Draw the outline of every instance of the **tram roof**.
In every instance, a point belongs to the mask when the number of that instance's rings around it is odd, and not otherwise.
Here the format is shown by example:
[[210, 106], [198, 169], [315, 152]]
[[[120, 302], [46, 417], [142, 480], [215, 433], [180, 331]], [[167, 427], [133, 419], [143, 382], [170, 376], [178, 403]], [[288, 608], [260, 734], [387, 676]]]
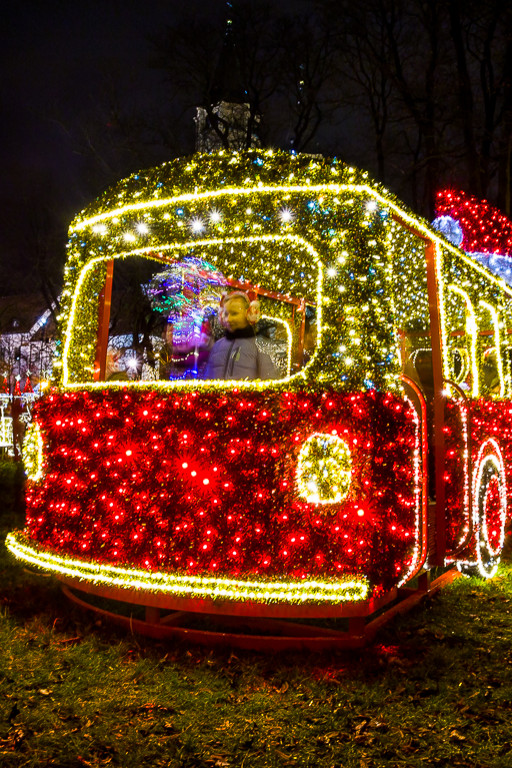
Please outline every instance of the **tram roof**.
[[[254, 195], [278, 194], [284, 205], [296, 195], [311, 195], [311, 202], [321, 200], [323, 194], [345, 200], [352, 198], [374, 201], [409, 230], [424, 240], [434, 241], [458, 255], [480, 274], [489, 278], [510, 296], [512, 292], [503, 280], [450, 243], [422, 217], [408, 210], [407, 206], [380, 184], [371, 179], [367, 172], [334, 158], [268, 149], [255, 149], [244, 152], [222, 150], [212, 153], [198, 153], [187, 157], [177, 158], [155, 167], [134, 173], [114, 184], [76, 216], [69, 228], [71, 253], [82, 250], [81, 260], [87, 261], [101, 249], [88, 248], [106, 226], [130, 224], [144, 227], [144, 216], [158, 217], [162, 226], [170, 219], [176, 219], [182, 205], [190, 215], [189, 221], [183, 221], [183, 230], [189, 231], [199, 206], [206, 202], [212, 212], [230, 197], [249, 202]], [[158, 238], [147, 238], [157, 248], [170, 233], [164, 225]], [[118, 232], [116, 245], [108, 246], [111, 253], [134, 249], [121, 248], [122, 238]], [[151, 253], [150, 247], [137, 249], [139, 253]], [[191, 236], [200, 241], [199, 231]], [[265, 222], [263, 228], [270, 232]]]
[[[374, 195], [394, 204], [405, 213], [407, 208], [386, 189], [372, 180], [367, 172], [347, 164], [336, 158], [325, 158], [320, 155], [303, 154], [272, 150], [250, 150], [246, 152], [221, 151], [213, 153], [200, 153], [187, 157], [174, 159], [159, 166], [134, 173], [114, 184], [76, 216], [70, 227], [70, 233], [83, 231], [115, 216], [128, 214], [143, 210], [157, 210], [171, 203], [186, 202], [204, 197], [219, 198], [228, 195], [280, 190], [284, 193], [321, 193], [322, 188], [348, 196], [358, 191], [370, 196]], [[428, 228], [428, 224], [418, 216], [413, 218]], [[440, 234], [431, 229], [433, 236]]]

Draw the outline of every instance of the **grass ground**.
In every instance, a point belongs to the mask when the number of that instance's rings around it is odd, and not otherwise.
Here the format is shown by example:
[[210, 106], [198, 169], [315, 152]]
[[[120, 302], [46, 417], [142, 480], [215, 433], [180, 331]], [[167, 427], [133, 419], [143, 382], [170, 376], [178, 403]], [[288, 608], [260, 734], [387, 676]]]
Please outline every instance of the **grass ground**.
[[[210, 651], [172, 642], [157, 642], [117, 631], [67, 603], [52, 579], [25, 571], [0, 544], [0, 766], [79, 768], [91, 766], [214, 768], [271, 768], [275, 766], [309, 766], [316, 768], [361, 768], [439, 766], [483, 768], [512, 766], [512, 564], [503, 564], [495, 580], [460, 579], [383, 630], [372, 647], [351, 653], [259, 655], [251, 652]], [[9, 529], [22, 526], [22, 517], [5, 494], [0, 500], [0, 541]]]

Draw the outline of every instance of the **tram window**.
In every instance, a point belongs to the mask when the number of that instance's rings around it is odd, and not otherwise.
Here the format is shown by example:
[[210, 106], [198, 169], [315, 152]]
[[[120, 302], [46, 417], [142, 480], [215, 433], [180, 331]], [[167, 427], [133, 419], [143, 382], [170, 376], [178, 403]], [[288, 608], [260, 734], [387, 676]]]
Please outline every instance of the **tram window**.
[[403, 330], [401, 334], [402, 340], [401, 351], [403, 374], [420, 385], [425, 395], [432, 395], [434, 386], [433, 381], [432, 353], [430, 341], [430, 337], [427, 333], [413, 332], [405, 333]]
[[315, 308], [307, 306], [306, 309], [306, 315], [304, 328], [303, 351], [303, 364], [306, 364], [310, 360], [314, 353], [317, 345], [318, 333]]
[[158, 356], [165, 328], [164, 318], [154, 310], [144, 291], [144, 286], [151, 278], [157, 266], [155, 262], [141, 257], [136, 257], [124, 260], [117, 260], [114, 267], [108, 343], [105, 368], [105, 379], [109, 381], [137, 380], [142, 379], [159, 379]]
[[[316, 318], [315, 309], [292, 297], [281, 297], [268, 291], [232, 283], [203, 259], [191, 256], [165, 266], [152, 260], [136, 257], [115, 264], [113, 281], [109, 336], [104, 379], [112, 381], [137, 380], [242, 379], [279, 379], [296, 372], [310, 361], [316, 345]], [[251, 322], [245, 328], [230, 328], [224, 307], [226, 296], [239, 292], [244, 318], [247, 308], [244, 295], [259, 302], [260, 318], [255, 324]], [[219, 350], [222, 346], [229, 358], [212, 370], [212, 365], [219, 362]], [[225, 339], [236, 342], [230, 349], [223, 343]]]
[[481, 394], [488, 395], [499, 394], [501, 389], [501, 382], [498, 367], [496, 349], [492, 347], [485, 349], [483, 355], [481, 373]]
[[430, 348], [419, 349], [415, 350], [411, 356], [420, 384], [425, 392], [433, 392], [434, 385], [433, 380], [432, 351]]
[[446, 326], [446, 343], [443, 347], [443, 351], [449, 371], [448, 377], [463, 390], [469, 393], [474, 393], [476, 386], [474, 379], [474, 356], [476, 345], [477, 326], [471, 305], [467, 296], [455, 286], [450, 285], [447, 292], [445, 308]]
[[[505, 380], [509, 382], [512, 376], [512, 347], [508, 346], [506, 347], [502, 347], [502, 358], [503, 372]], [[507, 384], [507, 389], [511, 385]]]
[[[392, 291], [396, 339], [399, 339], [399, 356], [403, 375], [420, 386], [428, 400], [433, 394], [432, 345], [425, 252], [425, 244], [419, 239], [413, 239], [401, 248], [393, 249], [393, 280], [391, 286]], [[405, 391], [411, 396], [410, 387]]]
[[466, 347], [460, 346], [452, 346], [450, 350], [450, 358], [451, 364], [450, 369], [455, 383], [460, 383], [462, 387], [468, 382], [470, 374], [470, 356]]

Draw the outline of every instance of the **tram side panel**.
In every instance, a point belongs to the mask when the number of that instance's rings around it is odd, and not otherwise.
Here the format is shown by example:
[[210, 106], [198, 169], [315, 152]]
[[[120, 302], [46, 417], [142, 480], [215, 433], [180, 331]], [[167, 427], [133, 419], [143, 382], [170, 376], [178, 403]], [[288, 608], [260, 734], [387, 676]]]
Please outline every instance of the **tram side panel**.
[[[39, 403], [36, 417], [44, 439], [44, 473], [39, 481], [31, 483], [27, 499], [28, 535], [43, 547], [66, 556], [107, 564], [216, 577], [305, 578], [343, 579], [352, 576], [366, 577], [375, 596], [406, 580], [417, 564], [421, 548], [421, 478], [419, 428], [414, 410], [397, 396], [384, 393], [238, 392], [235, 399], [205, 392], [126, 392], [120, 389], [56, 393]], [[337, 484], [339, 498], [328, 497]], [[314, 456], [323, 451], [320, 463]]]
[[446, 379], [456, 382], [458, 391], [453, 388], [447, 399], [444, 431], [446, 448], [445, 473], [448, 561], [472, 568], [487, 577], [494, 573], [504, 542], [504, 532], [512, 498], [512, 489], [509, 477], [512, 466], [512, 433], [510, 427], [512, 412], [510, 377], [506, 355], [507, 342], [506, 333], [511, 300], [507, 289], [490, 273], [453, 249], [443, 254], [442, 288], [444, 303], [444, 362]]

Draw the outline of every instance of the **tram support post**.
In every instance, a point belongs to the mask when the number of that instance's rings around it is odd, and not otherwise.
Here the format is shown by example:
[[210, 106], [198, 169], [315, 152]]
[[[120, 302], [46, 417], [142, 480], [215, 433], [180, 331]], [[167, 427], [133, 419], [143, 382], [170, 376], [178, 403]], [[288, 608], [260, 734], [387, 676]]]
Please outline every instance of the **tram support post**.
[[107, 270], [105, 283], [99, 297], [98, 314], [99, 314], [97, 346], [96, 347], [96, 358], [94, 368], [94, 381], [102, 381], [105, 379], [110, 317], [114, 262], [112, 258], [107, 264]]
[[423, 571], [418, 577], [418, 590], [421, 592], [428, 592], [430, 588], [431, 582], [431, 571]]
[[149, 624], [160, 624], [160, 609], [156, 607], [146, 606], [145, 611], [145, 621]]
[[442, 353], [441, 321], [439, 303], [439, 290], [436, 266], [436, 252], [434, 242], [430, 240], [425, 240], [425, 252], [430, 319], [434, 390], [434, 439], [435, 473], [435, 552], [430, 560], [433, 565], [443, 566], [446, 554], [445, 485], [445, 449], [444, 428], [445, 404]]

